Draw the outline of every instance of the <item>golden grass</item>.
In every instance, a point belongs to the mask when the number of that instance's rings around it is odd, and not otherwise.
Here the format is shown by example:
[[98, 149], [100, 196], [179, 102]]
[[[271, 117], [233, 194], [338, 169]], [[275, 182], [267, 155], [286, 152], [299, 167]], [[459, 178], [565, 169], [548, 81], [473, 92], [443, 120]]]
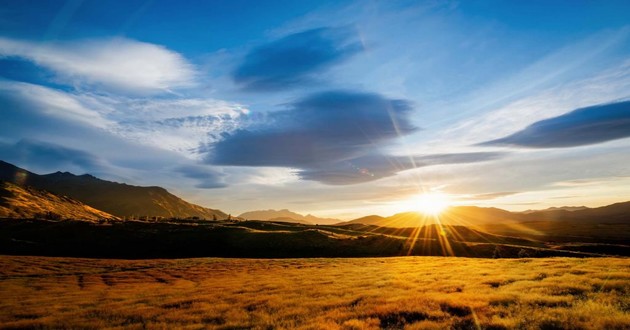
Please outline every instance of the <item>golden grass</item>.
[[349, 259], [231, 259], [209, 258], [169, 260], [114, 260], [0, 256], [0, 328], [15, 328], [206, 329], [449, 329], [630, 329], [630, 259], [618, 258], [578, 259], [562, 258], [540, 259], [485, 259], [417, 257]]

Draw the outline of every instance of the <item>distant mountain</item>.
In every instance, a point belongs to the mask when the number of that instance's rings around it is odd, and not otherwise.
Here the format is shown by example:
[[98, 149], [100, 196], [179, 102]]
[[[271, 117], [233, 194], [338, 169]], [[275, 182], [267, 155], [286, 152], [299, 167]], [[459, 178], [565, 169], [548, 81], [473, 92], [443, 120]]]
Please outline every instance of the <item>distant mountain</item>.
[[117, 219], [117, 217], [102, 211], [96, 209], [68, 197], [59, 196], [47, 191], [30, 187], [25, 187], [4, 181], [0, 181], [0, 218], [24, 218], [28, 219], [37, 218], [52, 219], [56, 220], [65, 219], [72, 219], [94, 221], [102, 219]]
[[313, 224], [307, 221], [303, 220], [298, 220], [288, 217], [277, 217], [279, 218], [274, 218], [266, 220], [264, 221], [281, 222], [285, 222], [299, 224], [309, 225], [313, 225]]
[[309, 214], [305, 216], [291, 211], [287, 209], [277, 210], [270, 209], [268, 210], [262, 210], [246, 212], [240, 215], [238, 217], [250, 220], [265, 220], [263, 221], [278, 219], [284, 219], [281, 221], [307, 224], [335, 224], [342, 221], [338, 219], [324, 218], [320, 218]]
[[630, 223], [630, 201], [612, 204], [607, 206], [592, 208], [587, 208], [579, 210], [570, 211], [562, 209], [548, 210], [533, 212], [523, 215], [523, 221], [565, 221], [585, 223]]
[[409, 212], [399, 213], [388, 217], [384, 217], [373, 215], [349, 221], [342, 224], [352, 224], [356, 223], [398, 228], [415, 227], [439, 223], [451, 225], [457, 225], [470, 226], [494, 223], [511, 223], [520, 221], [519, 216], [507, 211], [495, 208], [485, 208], [469, 206], [461, 206], [457, 207], [452, 207], [446, 210], [438, 217], [417, 212]]
[[561, 210], [570, 211], [575, 211], [587, 209], [589, 208], [585, 206], [563, 206], [561, 207], [551, 207], [546, 209], [540, 210], [528, 210], [521, 212], [526, 214], [544, 211], [557, 211]]
[[338, 225], [355, 224], [376, 225], [380, 225], [378, 224], [383, 223], [385, 218], [381, 216], [375, 215], [371, 215], [367, 216], [356, 219], [349, 221], [338, 223]]
[[119, 217], [137, 216], [184, 217], [198, 217], [208, 219], [226, 219], [228, 215], [219, 210], [211, 209], [189, 203], [170, 193], [166, 189], [159, 187], [141, 187], [103, 180], [87, 174], [78, 176], [67, 172], [58, 172], [45, 175], [39, 175], [25, 170], [0, 160], [0, 180], [6, 181], [23, 186], [31, 186], [39, 189], [43, 189], [62, 196], [66, 196], [84, 203], [92, 207]]
[[435, 217], [416, 212], [399, 213], [389, 217], [382, 217], [374, 215], [356, 219], [342, 224], [362, 224], [396, 228], [415, 227], [434, 224], [438, 222], [448, 225], [473, 226], [480, 226], [507, 225], [521, 223], [550, 221], [557, 222], [588, 223], [592, 224], [603, 223], [630, 223], [630, 202], [624, 202], [602, 207], [567, 210], [563, 208], [554, 208], [526, 213], [520, 212], [511, 212], [496, 208], [486, 208], [470, 206], [462, 206], [452, 207], [443, 212], [439, 217]]

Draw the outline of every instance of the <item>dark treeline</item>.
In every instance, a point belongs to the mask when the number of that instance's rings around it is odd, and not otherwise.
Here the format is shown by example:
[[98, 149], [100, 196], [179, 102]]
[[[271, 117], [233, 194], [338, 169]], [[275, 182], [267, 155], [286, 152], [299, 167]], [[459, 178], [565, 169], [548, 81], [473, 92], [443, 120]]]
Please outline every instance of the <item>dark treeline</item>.
[[[572, 256], [576, 257], [597, 256], [587, 252], [548, 249], [539, 243], [516, 238], [508, 240], [504, 237], [490, 235], [484, 236], [441, 234], [435, 227], [429, 226], [413, 231], [401, 231], [406, 235], [418, 237], [414, 239], [398, 235], [378, 233], [370, 226], [357, 227], [311, 226], [283, 223], [272, 223], [253, 221], [240, 222], [158, 223], [130, 221], [101, 224], [82, 221], [67, 221], [1, 219], [0, 224], [0, 253], [5, 254], [109, 258], [157, 258], [212, 257], [288, 258], [293, 257], [366, 257], [414, 255], [480, 257], [506, 257], [511, 258], [526, 257]], [[600, 253], [628, 254], [615, 246], [608, 251], [596, 251]]]

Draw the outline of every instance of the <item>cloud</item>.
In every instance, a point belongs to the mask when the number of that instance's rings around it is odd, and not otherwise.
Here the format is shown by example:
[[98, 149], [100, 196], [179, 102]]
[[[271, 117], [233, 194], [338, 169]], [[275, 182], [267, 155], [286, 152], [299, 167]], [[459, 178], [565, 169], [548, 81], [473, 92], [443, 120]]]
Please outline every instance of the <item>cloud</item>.
[[347, 59], [361, 50], [360, 44], [354, 40], [354, 35], [349, 29], [341, 28], [318, 28], [289, 35], [280, 39], [253, 49], [245, 57], [232, 74], [234, 80], [242, 89], [257, 91], [277, 90], [295, 87], [313, 81], [320, 74], [332, 66]]
[[227, 186], [224, 180], [224, 174], [220, 172], [206, 166], [194, 165], [184, 165], [176, 168], [175, 171], [179, 173], [188, 178], [194, 179], [197, 181], [196, 188], [207, 189], [223, 188]]
[[15, 164], [21, 164], [27, 168], [48, 171], [60, 170], [67, 171], [72, 171], [82, 173], [93, 173], [102, 171], [104, 168], [104, 161], [92, 154], [81, 150], [70, 148], [55, 144], [34, 140], [23, 139], [14, 144], [0, 143], [0, 159]]
[[195, 78], [195, 69], [183, 56], [162, 46], [123, 38], [116, 38], [62, 42], [55, 42], [37, 43], [6, 38], [0, 38], [0, 57], [17, 57], [31, 61], [40, 66], [55, 72], [59, 79], [71, 85], [80, 85], [85, 84], [111, 88], [120, 91], [146, 92], [165, 91], [177, 88], [193, 86]]
[[503, 157], [506, 153], [496, 152], [472, 152], [468, 153], [436, 154], [425, 155], [399, 156], [391, 156], [380, 153], [376, 153], [340, 162], [316, 165], [309, 168], [300, 170], [298, 174], [302, 179], [318, 181], [324, 183], [332, 185], [343, 185], [354, 184], [377, 180], [386, 177], [392, 176], [402, 171], [418, 168], [436, 165], [471, 163], [487, 161], [497, 159]]
[[379, 94], [339, 90], [319, 93], [309, 96], [288, 105], [290, 109], [271, 113], [259, 123], [224, 135], [223, 139], [208, 146], [210, 153], [207, 158], [208, 163], [221, 165], [254, 166], [302, 167], [351, 159], [362, 155], [401, 135], [406, 135], [416, 130], [406, 117], [412, 109], [411, 104], [404, 100], [387, 99]]
[[216, 165], [261, 167], [265, 166], [294, 168], [300, 179], [316, 181], [331, 185], [345, 185], [371, 181], [390, 176], [402, 171], [420, 167], [443, 164], [469, 163], [497, 159], [505, 154], [496, 152], [480, 152], [403, 156], [392, 156], [383, 152], [383, 148], [401, 136], [407, 135], [418, 130], [410, 122], [408, 116], [412, 109], [411, 104], [404, 100], [388, 99], [378, 94], [344, 90], [338, 90], [314, 94], [289, 104], [289, 109], [271, 113], [264, 119], [248, 127], [224, 134], [222, 139], [208, 146], [206, 162]]
[[498, 198], [519, 194], [519, 192], [493, 192], [495, 193], [490, 193], [476, 194], [468, 196], [462, 197], [458, 197], [458, 199], [463, 200], [477, 201], [490, 200], [498, 199]]
[[508, 145], [535, 148], [563, 148], [587, 145], [625, 138], [630, 136], [630, 101], [605, 104], [578, 109], [562, 115], [533, 123], [524, 129], [506, 137], [481, 143], [481, 145]]
[[75, 97], [72, 94], [50, 88], [32, 84], [13, 81], [0, 80], [0, 102], [8, 111], [14, 108], [28, 107], [40, 112], [45, 115], [65, 120], [70, 120], [90, 127], [105, 128], [111, 126], [113, 122], [105, 118], [98, 112], [87, 107]]
[[[248, 110], [239, 104], [213, 99], [190, 98], [186, 99], [180, 98], [171, 99], [165, 98], [132, 98], [106, 94], [102, 95], [83, 92], [69, 92], [27, 83], [0, 80], [0, 104], [8, 111], [15, 114], [4, 120], [17, 122], [17, 126], [11, 126], [11, 129], [23, 126], [23, 122], [29, 122], [30, 127], [51, 125], [56, 120], [75, 123], [86, 128], [98, 129], [137, 143], [178, 152], [190, 158], [198, 158], [198, 147], [218, 139], [221, 132], [229, 132], [238, 128], [247, 118]], [[30, 113], [38, 117], [42, 115], [49, 118], [44, 121], [40, 119], [28, 119]], [[53, 127], [48, 127], [43, 131], [50, 131]], [[64, 128], [67, 123], [57, 124]]]

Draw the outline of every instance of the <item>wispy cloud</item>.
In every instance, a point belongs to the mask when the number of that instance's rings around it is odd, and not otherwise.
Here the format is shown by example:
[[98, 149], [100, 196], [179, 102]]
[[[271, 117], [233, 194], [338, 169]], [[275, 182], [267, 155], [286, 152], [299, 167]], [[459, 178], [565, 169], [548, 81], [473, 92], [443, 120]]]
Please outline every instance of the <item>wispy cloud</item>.
[[352, 31], [345, 28], [318, 28], [288, 35], [282, 38], [251, 50], [233, 72], [233, 79], [242, 89], [258, 91], [277, 90], [298, 87], [306, 83], [310, 83], [325, 71], [335, 64], [339, 63], [360, 51], [361, 47]]
[[33, 111], [38, 111], [46, 115], [80, 123], [89, 127], [95, 127], [104, 129], [111, 126], [113, 122], [107, 119], [97, 111], [86, 106], [70, 93], [38, 85], [6, 80], [0, 80], [0, 99], [7, 112], [25, 105], [31, 107]]
[[33, 42], [6, 38], [0, 38], [0, 56], [23, 58], [52, 71], [63, 81], [71, 85], [89, 85], [105, 87], [121, 91], [146, 92], [167, 91], [178, 88], [192, 86], [195, 82], [195, 69], [183, 56], [162, 46], [124, 38], [116, 38], [37, 43]]
[[[189, 158], [198, 158], [198, 148], [219, 139], [222, 133], [234, 131], [246, 121], [249, 112], [243, 105], [207, 98], [176, 98], [172, 99], [158, 98], [133, 98], [111, 94], [97, 94], [82, 92], [70, 92], [37, 85], [12, 81], [0, 81], [0, 103], [11, 112], [16, 111], [15, 118], [24, 117], [28, 112], [65, 121], [70, 121], [88, 128], [96, 128], [139, 144], [177, 152]], [[28, 108], [27, 112], [20, 113], [17, 109]]]
[[13, 144], [5, 143], [0, 143], [0, 159], [13, 163], [15, 163], [27, 161], [34, 166], [33, 170], [41, 169], [44, 163], [46, 170], [54, 169], [66, 171], [74, 171], [80, 173], [91, 173], [95, 174], [103, 171], [106, 166], [104, 161], [97, 156], [85, 151], [66, 147], [56, 144], [33, 140], [23, 139]]
[[518, 132], [502, 138], [481, 143], [481, 145], [508, 145], [535, 148], [551, 148], [572, 147], [599, 143], [612, 140], [630, 137], [630, 101], [621, 102], [594, 106], [578, 109], [554, 118], [539, 121]]
[[225, 174], [213, 168], [208, 166], [198, 165], [183, 165], [176, 168], [175, 171], [188, 178], [194, 179], [198, 182], [195, 184], [195, 188], [208, 189], [222, 188], [227, 186], [224, 179]]
[[387, 177], [393, 176], [400, 172], [408, 170], [437, 165], [458, 164], [482, 162], [498, 159], [506, 155], [505, 153], [495, 152], [473, 152], [469, 153], [435, 154], [424, 155], [395, 156], [377, 153], [340, 162], [320, 164], [315, 164], [309, 168], [301, 170], [298, 173], [302, 179], [317, 181], [332, 185], [341, 185], [354, 184], [376, 180]]

